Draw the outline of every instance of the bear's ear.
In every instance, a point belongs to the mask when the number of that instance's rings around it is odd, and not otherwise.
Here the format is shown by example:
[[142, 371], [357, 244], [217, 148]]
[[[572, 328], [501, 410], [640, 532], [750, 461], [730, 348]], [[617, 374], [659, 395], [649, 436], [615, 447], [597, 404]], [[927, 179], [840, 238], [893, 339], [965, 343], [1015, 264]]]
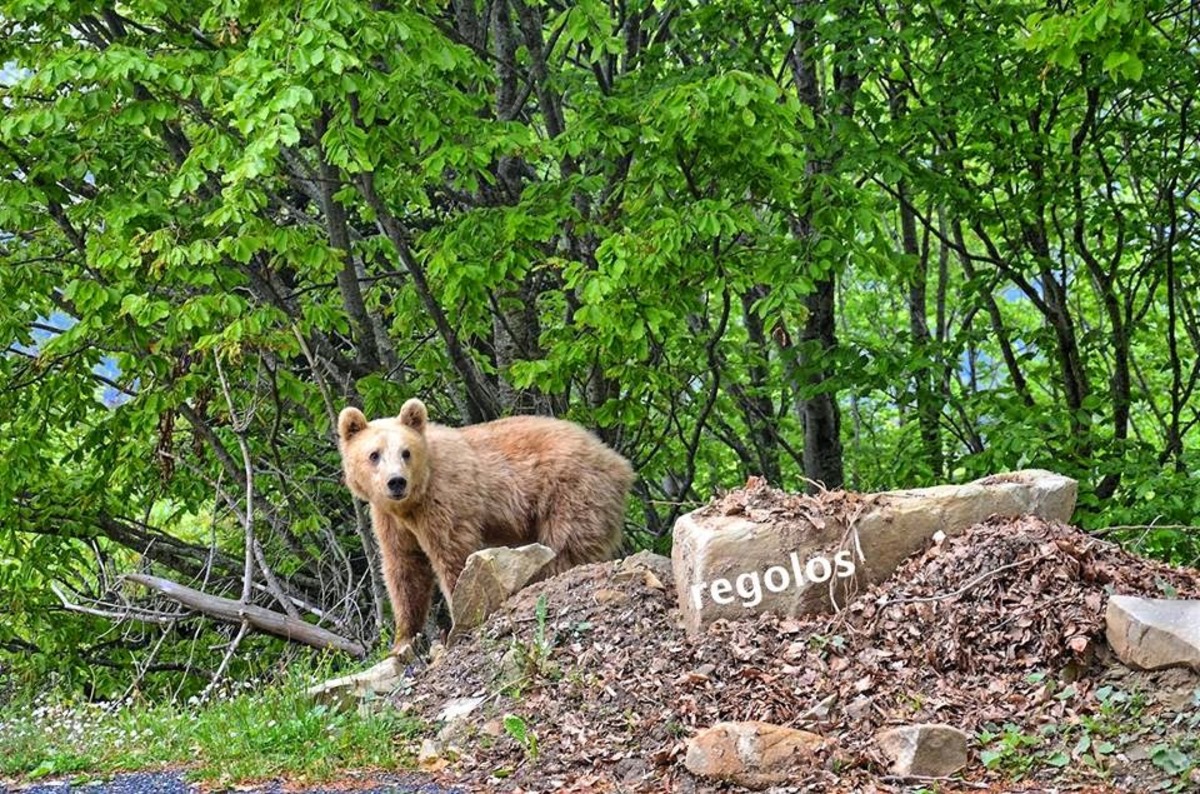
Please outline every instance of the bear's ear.
[[357, 407], [346, 407], [341, 411], [338, 421], [338, 432], [340, 440], [343, 444], [351, 440], [353, 436], [365, 429], [368, 425], [366, 417]]
[[399, 415], [399, 420], [401, 424], [411, 428], [419, 433], [424, 433], [428, 420], [427, 409], [423, 402], [415, 397], [405, 402]]

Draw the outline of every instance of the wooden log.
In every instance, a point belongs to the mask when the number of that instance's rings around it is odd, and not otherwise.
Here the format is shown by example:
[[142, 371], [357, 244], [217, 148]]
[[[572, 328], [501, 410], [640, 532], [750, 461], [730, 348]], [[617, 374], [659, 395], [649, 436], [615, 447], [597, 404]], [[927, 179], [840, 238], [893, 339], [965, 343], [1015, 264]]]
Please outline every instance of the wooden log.
[[196, 611], [222, 621], [239, 624], [245, 621], [258, 630], [321, 649], [329, 648], [343, 651], [357, 658], [365, 658], [368, 650], [359, 642], [343, 637], [325, 629], [262, 607], [208, 594], [163, 578], [141, 574], [128, 574], [123, 578], [158, 592]]

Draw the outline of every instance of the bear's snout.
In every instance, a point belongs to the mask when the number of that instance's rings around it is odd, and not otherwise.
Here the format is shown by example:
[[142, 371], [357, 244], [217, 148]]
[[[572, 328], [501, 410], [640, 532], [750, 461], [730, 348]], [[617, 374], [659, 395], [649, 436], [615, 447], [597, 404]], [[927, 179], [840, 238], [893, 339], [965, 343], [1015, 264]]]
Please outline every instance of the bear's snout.
[[394, 498], [401, 498], [405, 495], [407, 484], [407, 479], [402, 476], [393, 476], [387, 480], [388, 493]]

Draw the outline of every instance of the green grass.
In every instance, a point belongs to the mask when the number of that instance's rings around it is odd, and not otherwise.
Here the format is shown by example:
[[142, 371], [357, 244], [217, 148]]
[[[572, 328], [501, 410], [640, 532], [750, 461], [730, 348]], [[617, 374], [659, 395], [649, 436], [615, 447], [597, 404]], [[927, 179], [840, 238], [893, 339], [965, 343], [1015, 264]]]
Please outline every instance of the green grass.
[[98, 704], [55, 702], [47, 704], [7, 704], [0, 719], [0, 778], [27, 780], [45, 777], [103, 775], [126, 770], [185, 766], [191, 778], [223, 784], [284, 776], [294, 780], [323, 781], [347, 770], [394, 770], [413, 766], [405, 741], [421, 729], [419, 724], [392, 711], [366, 716], [351, 712], [338, 713], [312, 702], [303, 692], [314, 680], [311, 674], [290, 674], [286, 681], [259, 688], [242, 684], [220, 691], [203, 704], [146, 703]]
[[[1136, 691], [1127, 692], [1105, 684], [1089, 694], [1094, 702], [1062, 724], [1047, 723], [1036, 727], [1007, 723], [1002, 726], [989, 726], [978, 734], [983, 766], [1015, 778], [1050, 776], [1060, 780], [1101, 782], [1110, 780], [1114, 769], [1128, 775], [1130, 767], [1119, 762], [1119, 754], [1135, 744], [1149, 747], [1149, 762], [1161, 772], [1155, 791], [1192, 791], [1195, 785], [1194, 770], [1200, 766], [1200, 687], [1193, 694], [1193, 707], [1176, 714], [1150, 714], [1146, 694]], [[1070, 700], [1077, 697], [1074, 686], [1066, 686], [1052, 696], [1060, 700]], [[1040, 684], [1047, 679], [1041, 673], [1028, 676], [1029, 684]]]

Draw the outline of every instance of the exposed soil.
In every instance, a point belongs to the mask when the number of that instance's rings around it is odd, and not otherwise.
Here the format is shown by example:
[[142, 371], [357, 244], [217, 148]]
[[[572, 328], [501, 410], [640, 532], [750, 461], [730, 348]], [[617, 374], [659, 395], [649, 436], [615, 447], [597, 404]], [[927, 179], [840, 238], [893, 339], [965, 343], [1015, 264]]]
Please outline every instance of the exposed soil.
[[[833, 749], [787, 789], [799, 791], [912, 791], [920, 782], [891, 777], [871, 738], [883, 727], [912, 722], [945, 722], [980, 736], [969, 767], [958, 780], [937, 782], [938, 791], [1150, 791], [1156, 786], [1185, 788], [1194, 753], [1170, 756], [1171, 748], [1200, 748], [1200, 678], [1191, 672], [1137, 673], [1116, 664], [1104, 641], [1104, 611], [1108, 593], [1200, 598], [1200, 571], [1177, 569], [1138, 558], [1069, 526], [1031, 518], [987, 521], [910, 559], [892, 578], [856, 595], [838, 614], [786, 620], [770, 616], [739, 622], [720, 621], [699, 637], [687, 637], [679, 627], [673, 582], [664, 560], [587, 565], [521, 591], [475, 637], [449, 649], [436, 665], [417, 672], [399, 703], [432, 722], [449, 699], [482, 695], [486, 702], [440, 737], [442, 753], [425, 764], [440, 777], [484, 791], [711, 791], [713, 784], [693, 778], [682, 765], [686, 737], [718, 721], [755, 719], [802, 728], [834, 738]], [[777, 519], [794, 509], [809, 514], [813, 504], [759, 485], [751, 496], [726, 496], [720, 510], [736, 499]], [[514, 714], [537, 741], [518, 742], [519, 725], [502, 717]]]

